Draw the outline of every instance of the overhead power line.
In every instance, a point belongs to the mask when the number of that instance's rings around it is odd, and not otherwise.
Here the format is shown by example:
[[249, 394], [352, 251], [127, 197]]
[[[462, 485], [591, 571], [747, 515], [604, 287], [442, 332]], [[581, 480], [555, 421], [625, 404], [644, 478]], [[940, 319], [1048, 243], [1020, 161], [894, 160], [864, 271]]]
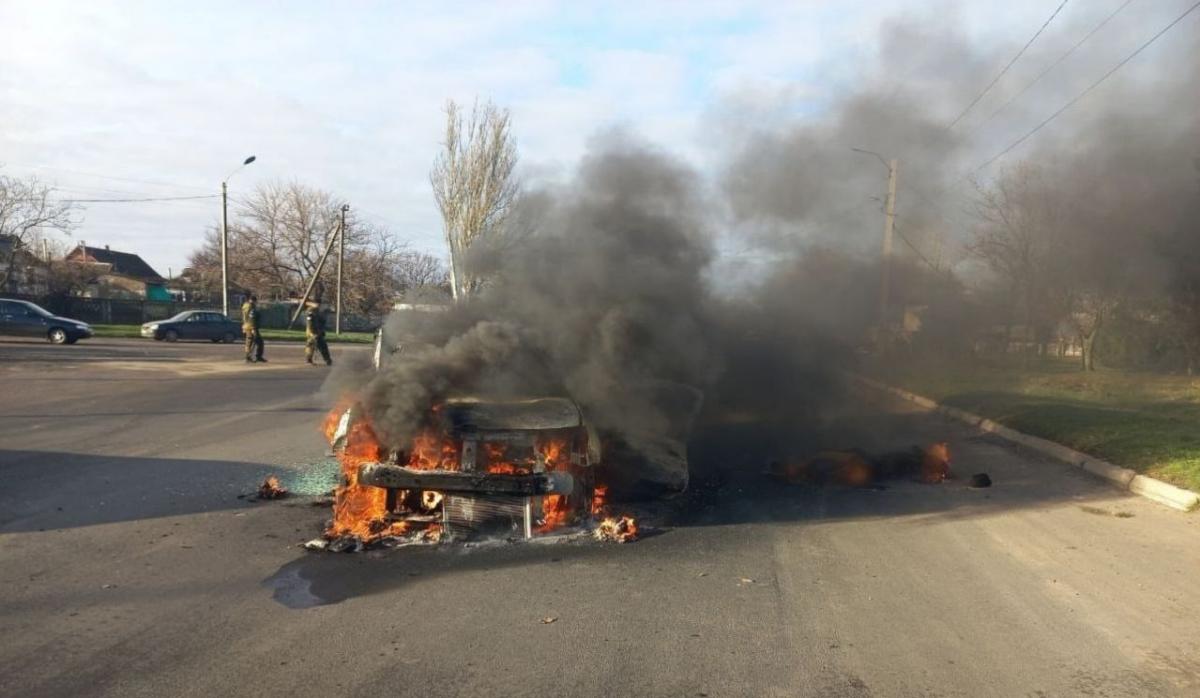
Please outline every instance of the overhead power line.
[[113, 199], [61, 199], [60, 202], [65, 203], [124, 203], [145, 202], [178, 201], [204, 199], [220, 198], [219, 194], [211, 195], [186, 196], [170, 197], [157, 197], [135, 198]]
[[938, 272], [942, 271], [940, 267], [931, 261], [893, 224], [893, 231], [909, 248], [918, 258], [933, 270]]
[[979, 102], [998, 82], [1021, 57], [1060, 12], [1068, 1], [1063, 0], [1039, 29], [1017, 53], [992, 80], [964, 109], [946, 128], [948, 130], [953, 129], [955, 125], [973, 109]]
[[1121, 5], [1108, 15], [1069, 49], [1046, 67], [1029, 83], [1017, 93], [989, 115], [974, 128], [977, 131], [1006, 109], [1031, 89], [1045, 76], [1068, 58], [1085, 43], [1089, 40], [1129, 5], [1134, 1], [1126, 0]]
[[1093, 90], [1105, 81], [1193, 12], [1200, 7], [1200, 0], [1177, 17], [1098, 79], [1044, 120], [991, 158], [969, 171], [968, 174], [976, 173], [986, 168], [1016, 148], [1082, 99]]
[[172, 183], [122, 177], [42, 165], [23, 165], [19, 163], [0, 163], [31, 169], [49, 170], [82, 176], [117, 181], [163, 187], [199, 190], [209, 190], [209, 187], [204, 187], [186, 184]]

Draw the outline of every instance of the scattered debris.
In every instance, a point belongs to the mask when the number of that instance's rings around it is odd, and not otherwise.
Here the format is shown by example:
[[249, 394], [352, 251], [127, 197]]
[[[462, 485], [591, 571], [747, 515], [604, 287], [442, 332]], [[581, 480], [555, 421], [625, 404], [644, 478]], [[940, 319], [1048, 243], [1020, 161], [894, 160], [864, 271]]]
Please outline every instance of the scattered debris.
[[277, 477], [273, 476], [268, 476], [259, 487], [256, 494], [258, 499], [265, 500], [281, 499], [288, 496], [289, 492], [286, 488], [282, 487]]
[[326, 550], [329, 546], [329, 542], [323, 538], [315, 538], [304, 543], [303, 547], [308, 550], [315, 551], [321, 551]]
[[638, 527], [635, 519], [629, 516], [604, 518], [597, 526], [594, 532], [595, 539], [604, 542], [624, 543], [637, 540], [638, 536]]
[[740, 586], [745, 585], [749, 585], [757, 582], [752, 578], [744, 577], [740, 577], [738, 584]]
[[992, 486], [992, 481], [990, 477], [987, 473], [977, 473], [971, 476], [968, 486], [972, 488], [986, 488]]
[[328, 542], [326, 550], [337, 553], [346, 552], [360, 552], [365, 548], [362, 540], [356, 536], [350, 535], [336, 537]]
[[1079, 507], [1083, 512], [1103, 516], [1113, 516], [1117, 518], [1131, 518], [1135, 516], [1132, 512], [1124, 511], [1112, 511], [1103, 508], [1084, 505]]
[[116, 585], [114, 584], [107, 583], [101, 585], [102, 590], [103, 589], [111, 589], [116, 587]]
[[541, 624], [550, 624], [555, 623], [558, 619], [557, 617], [549, 616], [541, 619]]

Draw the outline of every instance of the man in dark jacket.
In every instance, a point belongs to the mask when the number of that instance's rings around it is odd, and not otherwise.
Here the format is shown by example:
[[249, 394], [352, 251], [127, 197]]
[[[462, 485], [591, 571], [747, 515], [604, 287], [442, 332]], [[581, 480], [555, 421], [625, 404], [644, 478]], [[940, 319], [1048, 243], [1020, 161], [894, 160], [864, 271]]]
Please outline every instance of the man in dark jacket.
[[329, 350], [326, 340], [326, 319], [325, 312], [320, 306], [318, 302], [310, 301], [307, 303], [306, 318], [306, 336], [305, 359], [308, 364], [313, 365], [314, 350], [319, 351], [327, 367], [332, 364]]
[[264, 343], [260, 331], [260, 313], [257, 307], [257, 299], [255, 295], [250, 295], [248, 299], [242, 306], [242, 327], [245, 337], [245, 362], [250, 363], [267, 361], [264, 357]]

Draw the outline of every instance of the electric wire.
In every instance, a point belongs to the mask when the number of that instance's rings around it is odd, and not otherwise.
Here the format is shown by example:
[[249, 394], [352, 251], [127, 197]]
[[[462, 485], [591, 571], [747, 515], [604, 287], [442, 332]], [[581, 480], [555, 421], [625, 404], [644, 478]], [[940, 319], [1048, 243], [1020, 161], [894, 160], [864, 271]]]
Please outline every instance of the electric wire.
[[1069, 49], [1046, 67], [1030, 82], [1012, 97], [975, 126], [972, 133], [976, 132], [1019, 99], [1055, 68], [1062, 63], [1103, 28], [1134, 0], [1124, 0], [1126, 1], [1109, 14]]
[[220, 198], [219, 194], [205, 195], [170, 197], [121, 198], [123, 199], [64, 199], [58, 200], [62, 203], [127, 203], [150, 202], [158, 202], [181, 201], [204, 199]]
[[967, 172], [965, 176], [977, 173], [986, 168], [1016, 148], [1082, 99], [1170, 30], [1177, 25], [1190, 14], [1200, 7], [1200, 1], [1198, 1], [1119, 62], [1112, 68], [1048, 117], [995, 155]]
[[946, 126], [947, 130], [953, 129], [955, 125], [971, 111], [979, 102], [998, 82], [1021, 57], [1043, 32], [1064, 7], [1068, 0], [1063, 0], [1039, 29], [1017, 53], [992, 80], [964, 109], [951, 123]]

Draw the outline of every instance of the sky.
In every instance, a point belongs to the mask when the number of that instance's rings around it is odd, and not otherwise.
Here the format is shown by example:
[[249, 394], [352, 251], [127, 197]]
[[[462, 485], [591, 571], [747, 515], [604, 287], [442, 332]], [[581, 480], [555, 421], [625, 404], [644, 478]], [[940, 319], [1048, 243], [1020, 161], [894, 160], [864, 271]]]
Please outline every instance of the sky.
[[[1059, 3], [1052, 0], [1002, 2], [662, 2], [209, 2], [202, 3], [0, 0], [0, 125], [0, 174], [36, 177], [55, 186], [60, 199], [103, 199], [217, 195], [222, 181], [250, 154], [258, 159], [228, 180], [232, 196], [243, 196], [260, 182], [290, 179], [330, 191], [348, 200], [356, 215], [388, 228], [417, 249], [444, 256], [440, 223], [427, 177], [439, 144], [445, 100], [490, 99], [511, 109], [524, 180], [533, 183], [565, 176], [599, 133], [622, 128], [708, 172], [719, 165], [717, 118], [728, 104], [756, 106], [745, 114], [784, 112], [788, 119], [818, 118], [838, 97], [865, 79], [905, 82], [937, 79], [938, 65], [889, 74], [877, 61], [889, 20], [903, 14], [933, 26], [944, 24], [980, 46], [1019, 47]], [[140, 254], [163, 275], [179, 272], [207, 229], [220, 221], [219, 197], [177, 201], [85, 204], [70, 239]], [[1041, 42], [1059, 51], [1118, 4], [1118, 0], [1073, 0]], [[1137, 0], [1127, 19], [1131, 38], [1147, 37], [1183, 0]], [[1197, 32], [1194, 21], [1180, 32]]]

